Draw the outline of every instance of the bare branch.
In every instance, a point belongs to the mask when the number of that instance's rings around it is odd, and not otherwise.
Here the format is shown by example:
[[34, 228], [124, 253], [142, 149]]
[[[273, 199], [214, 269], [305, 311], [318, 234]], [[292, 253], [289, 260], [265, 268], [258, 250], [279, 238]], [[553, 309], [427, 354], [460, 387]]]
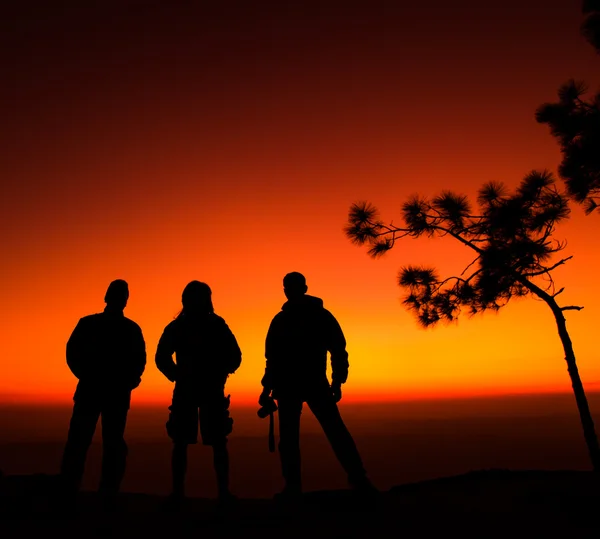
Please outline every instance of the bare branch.
[[439, 282], [438, 285], [437, 289], [439, 289], [445, 284], [453, 280], [459, 282], [467, 283], [467, 280], [464, 279], [460, 277], [454, 276], [446, 278], [442, 281]]
[[481, 239], [475, 238], [471, 238], [469, 241], [472, 243], [484, 243], [490, 241], [486, 238], [479, 238]]
[[565, 290], [565, 287], [560, 288], [557, 292], [552, 295], [553, 299], [554, 298], [560, 294]]
[[573, 255], [559, 261], [552, 266], [536, 272], [527, 273], [523, 273], [523, 276], [528, 278], [546, 274], [555, 269], [569, 260], [573, 258]]
[[571, 310], [575, 310], [579, 311], [583, 309], [585, 307], [581, 306], [565, 306], [560, 308], [561, 311]]
[[470, 241], [465, 239], [461, 236], [457, 234], [450, 230], [446, 231], [453, 237], [465, 245], [468, 246], [477, 252], [481, 255], [484, 251], [479, 247], [475, 245], [471, 242]]
[[[392, 243], [395, 243], [396, 240], [406, 237], [410, 235], [410, 232], [405, 230], [399, 229], [397, 229], [392, 232]], [[396, 235], [400, 232], [403, 232], [399, 235]]]
[[461, 273], [460, 276], [464, 275], [467, 270], [481, 258], [480, 254], [478, 257], [477, 257], [469, 264], [465, 268]]
[[409, 232], [409, 229], [404, 229], [397, 227], [388, 225], [368, 219], [364, 221], [370, 226], [375, 227], [384, 231], [377, 234], [377, 236], [380, 236], [395, 232]]
[[[460, 282], [466, 285], [476, 276], [483, 271], [481, 268], [476, 271], [472, 273], [469, 277], [465, 279], [461, 277], [456, 276], [452, 276], [438, 282], [434, 290], [436, 292], [440, 291], [443, 286], [451, 281]], [[466, 269], [460, 274], [462, 275], [465, 273]]]

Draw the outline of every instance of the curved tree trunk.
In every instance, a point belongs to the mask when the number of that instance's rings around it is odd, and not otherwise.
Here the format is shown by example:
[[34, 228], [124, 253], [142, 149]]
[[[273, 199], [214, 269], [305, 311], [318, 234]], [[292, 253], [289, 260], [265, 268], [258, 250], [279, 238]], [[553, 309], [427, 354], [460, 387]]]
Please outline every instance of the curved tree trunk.
[[566, 320], [562, 310], [551, 295], [547, 298], [543, 298], [548, 304], [552, 310], [555, 318], [560, 338], [564, 349], [567, 368], [571, 381], [579, 413], [584, 435], [592, 465], [595, 472], [600, 472], [600, 448], [593, 420], [578, 369], [571, 340], [566, 327]]
[[558, 331], [564, 350], [566, 363], [577, 405], [588, 451], [594, 472], [600, 473], [600, 448], [593, 420], [578, 369], [572, 343], [566, 327], [566, 320], [563, 313], [563, 309], [558, 305], [554, 297], [543, 290], [526, 278], [521, 277], [518, 280], [533, 293], [546, 302], [552, 311], [554, 315]]

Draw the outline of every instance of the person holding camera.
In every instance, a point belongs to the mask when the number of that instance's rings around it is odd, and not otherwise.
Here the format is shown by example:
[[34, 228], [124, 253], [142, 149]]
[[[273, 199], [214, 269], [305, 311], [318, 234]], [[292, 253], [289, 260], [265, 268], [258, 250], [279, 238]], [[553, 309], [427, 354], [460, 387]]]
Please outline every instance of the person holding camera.
[[[184, 485], [187, 466], [187, 445], [197, 443], [199, 425], [203, 444], [213, 447], [213, 461], [217, 479], [218, 497], [222, 503], [235, 499], [229, 490], [229, 456], [227, 448], [227, 437], [232, 431], [233, 421], [229, 413], [230, 398], [225, 396], [224, 389], [227, 378], [237, 370], [241, 363], [241, 351], [233, 334], [223, 318], [215, 314], [212, 302], [212, 292], [207, 284], [193, 280], [185, 288], [182, 294], [182, 309], [177, 318], [167, 325], [159, 341], [155, 359], [157, 367], [169, 380], [175, 384], [169, 418], [166, 426], [168, 434], [173, 441], [172, 464], [173, 491], [168, 501], [176, 508], [184, 498]], [[173, 361], [174, 353], [177, 361]]]
[[[279, 497], [284, 498], [296, 498], [302, 493], [300, 448], [299, 444], [300, 418], [304, 401], [309, 406], [322, 427], [339, 461], [347, 474], [350, 485], [362, 493], [374, 493], [376, 489], [367, 477], [362, 461], [352, 437], [342, 419], [337, 404], [342, 397], [341, 385], [347, 380], [349, 364], [345, 338], [340, 325], [331, 312], [324, 308], [322, 299], [309, 295], [305, 278], [300, 272], [287, 273], [283, 280], [284, 294], [288, 300], [271, 322], [267, 335], [265, 349], [266, 363], [265, 372], [261, 382], [263, 389], [258, 404], [267, 412], [279, 409], [279, 451], [285, 486]], [[326, 373], [328, 351], [330, 355], [332, 371], [332, 380], [330, 385]]]

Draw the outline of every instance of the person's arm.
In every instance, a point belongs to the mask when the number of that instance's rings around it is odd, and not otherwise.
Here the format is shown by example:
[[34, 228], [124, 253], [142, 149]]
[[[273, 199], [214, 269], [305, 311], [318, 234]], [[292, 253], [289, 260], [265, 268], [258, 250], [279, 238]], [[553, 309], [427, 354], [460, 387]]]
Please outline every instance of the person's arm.
[[69, 368], [76, 378], [81, 379], [85, 374], [85, 348], [86, 338], [85, 323], [83, 319], [80, 319], [67, 342], [66, 349], [66, 361]]
[[341, 398], [341, 385], [347, 381], [349, 367], [348, 356], [346, 349], [346, 341], [340, 325], [333, 315], [327, 310], [328, 324], [328, 350], [330, 353], [330, 357], [332, 372], [332, 390], [337, 403]]
[[273, 378], [278, 356], [279, 340], [277, 327], [278, 325], [276, 316], [270, 324], [265, 341], [265, 355], [266, 361], [264, 374], [261, 380], [261, 384], [263, 388], [259, 402], [262, 406], [261, 400], [269, 397], [273, 387]]
[[173, 335], [173, 331], [171, 326], [167, 326], [159, 340], [155, 357], [156, 366], [163, 375], [172, 382], [176, 382], [177, 366], [172, 357], [175, 350], [175, 345]]
[[240, 367], [242, 358], [242, 352], [233, 333], [224, 320], [223, 321], [223, 329], [225, 345], [227, 369], [227, 374], [232, 374]]
[[132, 389], [138, 387], [141, 382], [141, 377], [145, 369], [147, 359], [145, 342], [141, 328], [136, 324], [132, 333]]

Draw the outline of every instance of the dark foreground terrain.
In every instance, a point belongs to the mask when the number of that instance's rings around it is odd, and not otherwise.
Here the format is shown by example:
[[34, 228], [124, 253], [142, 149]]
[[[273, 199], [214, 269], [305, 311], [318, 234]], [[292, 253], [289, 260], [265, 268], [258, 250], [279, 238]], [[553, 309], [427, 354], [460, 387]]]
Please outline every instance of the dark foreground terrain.
[[5, 476], [0, 479], [0, 535], [5, 538], [22, 537], [149, 537], [173, 538], [188, 537], [301, 538], [305, 539], [371, 537], [561, 537], [600, 537], [600, 482], [593, 473], [577, 471], [522, 471], [488, 470], [394, 487], [373, 500], [362, 500], [346, 490], [308, 492], [299, 505], [283, 506], [269, 499], [241, 499], [234, 508], [219, 509], [211, 499], [191, 498], [181, 511], [175, 513], [164, 510], [164, 497], [144, 494], [121, 493], [119, 511], [104, 513], [94, 493], [84, 491], [80, 496], [78, 513], [57, 512], [53, 477], [44, 475]]

